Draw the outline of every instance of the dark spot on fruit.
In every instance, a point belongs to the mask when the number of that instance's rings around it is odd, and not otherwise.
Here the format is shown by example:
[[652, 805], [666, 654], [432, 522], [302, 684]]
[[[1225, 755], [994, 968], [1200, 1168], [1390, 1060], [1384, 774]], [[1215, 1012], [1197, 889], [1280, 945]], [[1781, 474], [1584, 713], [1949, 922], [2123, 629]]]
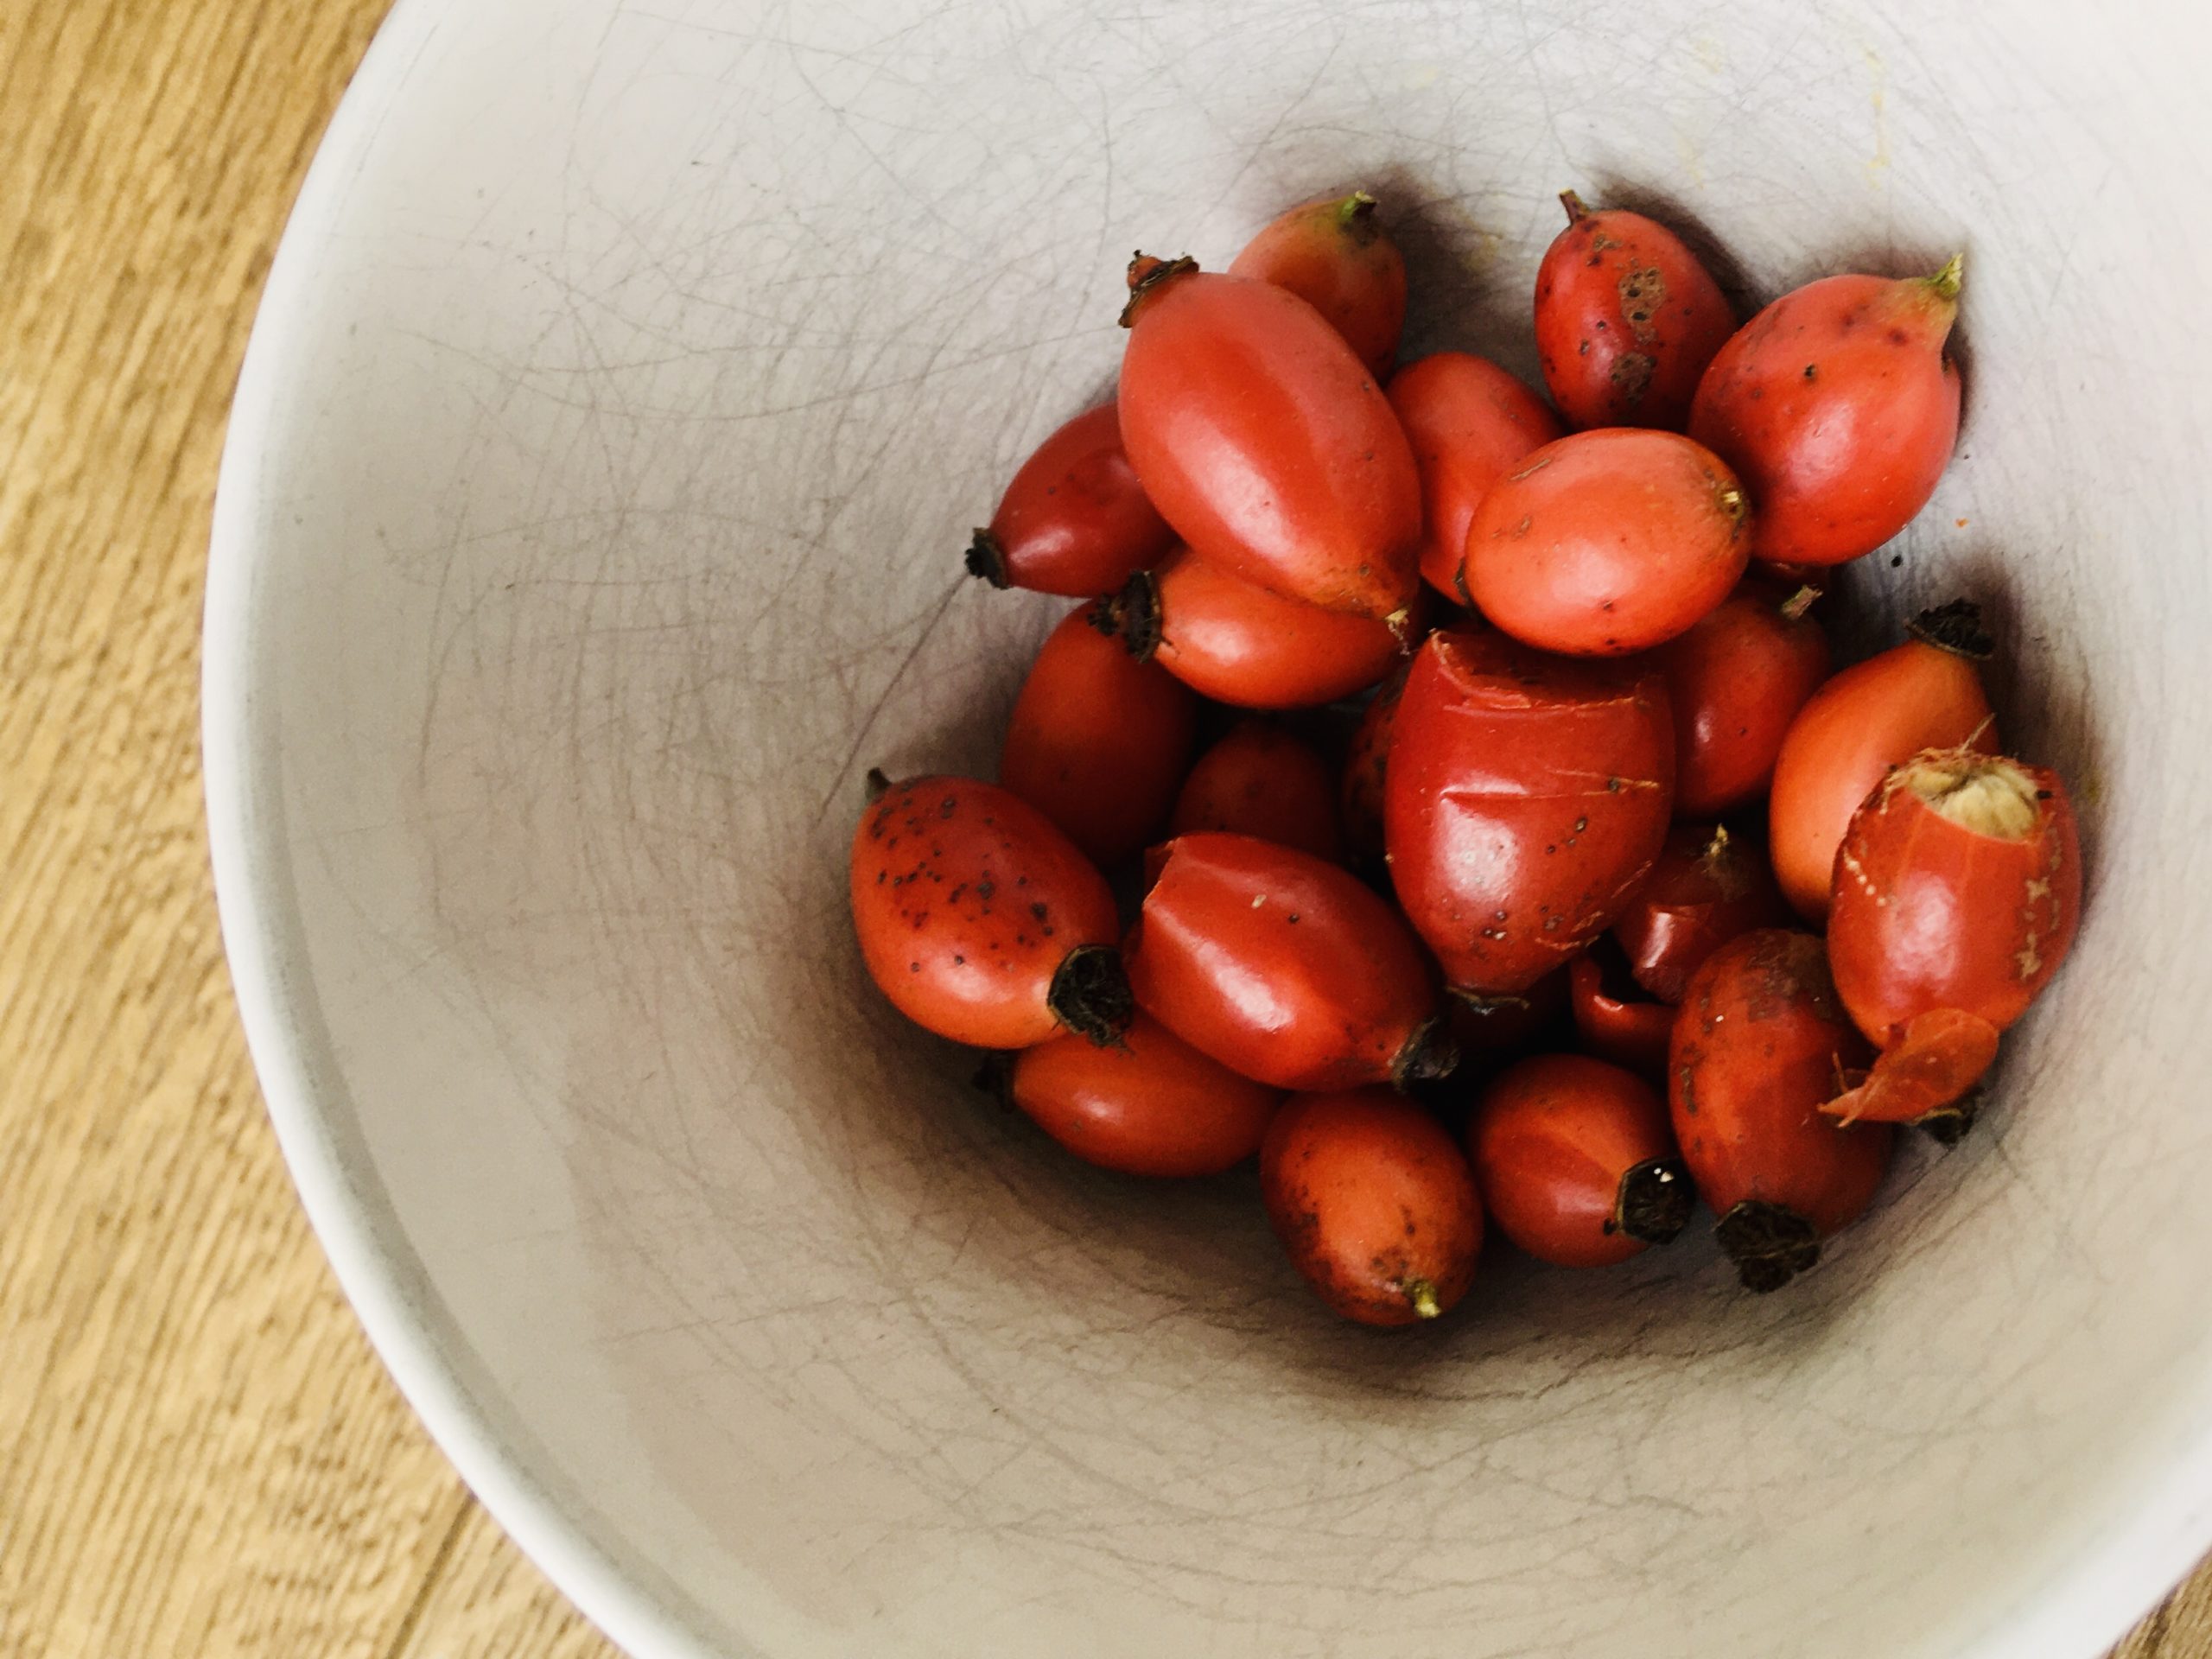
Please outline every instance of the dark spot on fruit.
[[1904, 327], [1892, 326], [1887, 332], [1887, 339], [1890, 344], [1899, 346], [1908, 346], [1910, 342], [1910, 336]]
[[1812, 364], [1808, 364], [1803, 370], [1803, 378], [1808, 380], [1813, 380], [1816, 378], [1816, 366]]
[[941, 818], [950, 818], [956, 812], [957, 806], [957, 800], [956, 797], [947, 796], [941, 803], [939, 808], [939, 815]]
[[920, 963], [917, 961], [912, 961], [910, 964], [910, 973], [918, 973], [920, 969]]
[[1577, 817], [1573, 827], [1574, 830], [1578, 834], [1587, 830], [1588, 821], [1586, 817]]
[[964, 955], [960, 953], [955, 953], [951, 958], [955, 965], [964, 965], [966, 960]]
[[879, 869], [876, 878], [876, 884], [882, 885], [887, 880], [887, 872]]
[[1579, 342], [1578, 355], [1586, 355], [1592, 342], [1586, 337]]
[[1764, 389], [1762, 385], [1753, 385], [1749, 391], [1749, 398], [1753, 401], [1758, 401], [1763, 399]]
[[1607, 789], [1610, 793], [1619, 793], [1622, 788], [1621, 780], [1617, 777], [1611, 777], [1608, 779]]
[[1294, 925], [1298, 924], [1300, 918], [1300, 914], [1296, 912], [1290, 912], [1287, 916], [1288, 924]]
[[1033, 902], [1029, 907], [1033, 917], [1040, 921], [1046, 918], [1048, 912], [1048, 906], [1044, 902]]
[[995, 894], [995, 884], [987, 879], [977, 882], [976, 889], [978, 898], [985, 901], [990, 900]]

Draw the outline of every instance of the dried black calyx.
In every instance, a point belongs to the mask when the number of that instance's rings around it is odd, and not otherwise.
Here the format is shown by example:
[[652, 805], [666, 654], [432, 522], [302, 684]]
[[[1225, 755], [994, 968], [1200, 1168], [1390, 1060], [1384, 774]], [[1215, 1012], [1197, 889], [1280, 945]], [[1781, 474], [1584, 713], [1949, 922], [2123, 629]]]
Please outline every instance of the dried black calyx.
[[1671, 1243], [1687, 1227], [1696, 1201], [1695, 1188], [1680, 1159], [1664, 1158], [1648, 1160], [1630, 1167], [1620, 1179], [1614, 1213], [1605, 1229], [1653, 1245]]
[[1149, 660], [1161, 642], [1161, 618], [1158, 582], [1151, 571], [1140, 571], [1132, 575], [1117, 595], [1105, 602], [1111, 621], [1106, 631], [1118, 632], [1132, 655], [1141, 661]]
[[1110, 945], [1083, 945], [1070, 952], [1056, 971], [1048, 991], [1046, 1006], [1061, 1023], [1101, 1047], [1116, 1042], [1131, 1022], [1135, 1011], [1134, 999], [1118, 950]]
[[1983, 1091], [1975, 1090], [1952, 1103], [1931, 1112], [1916, 1120], [1916, 1127], [1938, 1145], [1947, 1148], [1956, 1147], [1976, 1125], [1983, 1103]]
[[1787, 1206], [1749, 1198], [1736, 1205], [1718, 1223], [1714, 1234], [1722, 1249], [1735, 1264], [1744, 1287], [1761, 1294], [1779, 1289], [1797, 1274], [1810, 1269], [1820, 1259], [1820, 1243], [1812, 1223]]
[[993, 588], [1003, 589], [1009, 585], [1002, 544], [988, 529], [979, 527], [973, 531], [971, 541], [964, 555], [964, 563], [970, 575], [985, 581]]
[[1394, 1059], [1391, 1073], [1393, 1084], [1402, 1090], [1414, 1084], [1439, 1081], [1449, 1077], [1457, 1068], [1460, 1057], [1458, 1046], [1443, 1019], [1433, 1016], [1414, 1030]]
[[1987, 660], [1994, 652], [1994, 641], [1982, 626], [1979, 607], [1973, 601], [1961, 597], [1921, 613], [1906, 628], [1912, 638], [1975, 662]]

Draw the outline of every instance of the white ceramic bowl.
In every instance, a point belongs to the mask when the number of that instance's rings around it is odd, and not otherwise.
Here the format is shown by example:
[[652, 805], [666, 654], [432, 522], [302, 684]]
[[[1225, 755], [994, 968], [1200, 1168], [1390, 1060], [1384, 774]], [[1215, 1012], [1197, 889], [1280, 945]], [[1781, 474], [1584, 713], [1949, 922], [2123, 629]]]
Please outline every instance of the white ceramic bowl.
[[[1027, 1], [989, 6], [403, 0], [334, 126], [276, 267], [236, 409], [216, 536], [207, 632], [207, 772], [226, 937], [270, 1104], [314, 1219], [382, 1353], [471, 1484], [582, 1606], [639, 1656], [1565, 1656], [1583, 1659], [2088, 1659], [2212, 1541], [2212, 1326], [2203, 1195], [2212, 1187], [2207, 400], [2212, 370], [2204, 26], [2120, 5], [1575, 3]], [[1702, 1241], [1579, 1278], [1499, 1266], [1444, 1329], [1378, 1335], [1332, 1323], [1281, 1262], [1244, 1181], [1165, 1190], [1079, 1169], [965, 1087], [968, 1058], [903, 1027], [863, 981], [844, 920], [841, 867], [865, 766], [986, 768], [1012, 683], [1053, 608], [964, 580], [959, 549], [1028, 446], [1111, 381], [1121, 266], [1135, 245], [1220, 260], [1281, 204], [1359, 181], [1383, 194], [1415, 266], [1415, 345], [1468, 344], [1529, 372], [1526, 300], [1565, 185], [1599, 202], [1654, 201], [1722, 242], [1758, 296], [1839, 267], [1912, 271], [1967, 250], [1968, 425], [1939, 498], [1858, 589], [1871, 614], [1971, 588], [1996, 610], [2006, 732], [2077, 781], [2093, 844], [2090, 907], [2075, 962], [2009, 1049], [1993, 1118], [1957, 1154], [1910, 1155], [1872, 1220], [1787, 1294], [1747, 1298]]]

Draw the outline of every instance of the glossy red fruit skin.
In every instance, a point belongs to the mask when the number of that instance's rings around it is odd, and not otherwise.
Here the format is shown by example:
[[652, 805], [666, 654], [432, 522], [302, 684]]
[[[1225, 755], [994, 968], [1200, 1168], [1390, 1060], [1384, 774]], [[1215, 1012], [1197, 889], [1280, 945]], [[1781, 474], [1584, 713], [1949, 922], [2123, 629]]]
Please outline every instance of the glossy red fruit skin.
[[1761, 311], [1722, 347], [1701, 378], [1688, 430], [1736, 468], [1758, 505], [1753, 556], [1773, 562], [1831, 565], [1860, 556], [1899, 532], [1931, 496], [1955, 445], [1961, 408], [1960, 375], [1943, 348], [1956, 313], [1956, 271], [1950, 268], [1937, 278], [1895, 280], [1861, 275], [1827, 276], [1784, 296]]
[[1587, 211], [1571, 191], [1562, 195], [1571, 220], [1549, 247], [1538, 270], [1535, 301], [1535, 329], [1542, 373], [1554, 402], [1577, 428], [1628, 426], [1683, 429], [1701, 374], [1735, 328], [1734, 313], [1709, 272], [1675, 232], [1647, 217], [1624, 210]]
[[1137, 578], [1128, 593], [1140, 594], [1149, 580], [1153, 622], [1131, 625], [1131, 642], [1141, 650], [1147, 637], [1154, 640], [1160, 665], [1205, 697], [1247, 709], [1279, 709], [1315, 706], [1352, 695], [1381, 679], [1402, 658], [1398, 638], [1383, 623], [1286, 599], [1179, 549], [1147, 577]]
[[[1645, 1166], [1676, 1164], [1677, 1156], [1665, 1103], [1646, 1082], [1620, 1067], [1580, 1055], [1534, 1056], [1510, 1067], [1486, 1087], [1468, 1126], [1468, 1149], [1487, 1222], [1522, 1250], [1547, 1263], [1568, 1268], [1599, 1268], [1626, 1261], [1653, 1243], [1623, 1230], [1620, 1214], [1624, 1179]], [[1685, 1215], [1688, 1200], [1687, 1173], [1659, 1172], [1661, 1181], [1681, 1180]]]
[[1345, 839], [1352, 853], [1362, 861], [1379, 861], [1384, 851], [1384, 788], [1396, 710], [1406, 677], [1403, 665], [1381, 684], [1363, 714], [1346, 751], [1340, 790], [1340, 812]]
[[1376, 200], [1363, 191], [1348, 195], [1318, 199], [1288, 209], [1258, 232], [1228, 266], [1228, 275], [1273, 283], [1306, 301], [1331, 324], [1375, 377], [1385, 375], [1395, 356], [1407, 306], [1407, 278], [1402, 253], [1376, 219]]
[[1002, 788], [966, 779], [925, 775], [893, 785], [862, 812], [850, 861], [850, 905], [862, 957], [877, 986], [906, 1018], [944, 1038], [988, 1049], [1018, 1050], [1047, 1040], [1065, 1029], [1050, 1003], [1055, 979], [1071, 953], [1086, 947], [1114, 947], [1120, 932], [1113, 897], [1096, 867], [1043, 815]]
[[1015, 473], [987, 528], [978, 530], [968, 556], [970, 573], [1000, 586], [1075, 597], [1095, 597], [1114, 594], [1136, 570], [1151, 568], [1175, 545], [1174, 533], [1148, 500], [1122, 446], [1118, 404], [1111, 401], [1074, 417], [1051, 435]]
[[1763, 798], [1770, 783], [1781, 747], [1793, 718], [1828, 676], [1833, 660], [1825, 631], [1808, 613], [1789, 614], [1788, 591], [1753, 578], [1686, 632], [1655, 649], [1652, 660], [1667, 681], [1675, 724], [1677, 760], [1676, 811], [1685, 817], [1707, 818], [1736, 810]]
[[1123, 444], [1150, 499], [1196, 554], [1282, 596], [1382, 621], [1407, 610], [1417, 589], [1421, 503], [1418, 475], [1404, 433], [1374, 376], [1325, 319], [1304, 301], [1274, 284], [1189, 269], [1162, 275], [1141, 257], [1131, 268], [1135, 284], [1119, 397]]
[[1472, 1174], [1452, 1135], [1419, 1108], [1377, 1087], [1351, 1091], [1294, 1095], [1274, 1116], [1261, 1148], [1260, 1180], [1265, 1212], [1292, 1262], [1326, 1306], [1344, 1318], [1378, 1326], [1404, 1326], [1437, 1317], [1459, 1301], [1471, 1284], [1483, 1238], [1483, 1216]]
[[1615, 921], [1612, 931], [1627, 957], [1630, 971], [1639, 986], [1662, 1003], [1679, 1004], [1695, 970], [1715, 949], [1746, 931], [1789, 925], [1793, 916], [1773, 877], [1764, 851], [1756, 842], [1729, 836], [1720, 825], [1677, 823], [1638, 893]]
[[1198, 704], [1192, 691], [1154, 663], [1137, 660], [1112, 632], [1101, 602], [1071, 611], [1048, 635], [1015, 701], [1001, 753], [1000, 784], [1051, 818], [1090, 859], [1103, 866], [1118, 865], [1159, 836], [1192, 760]]
[[1864, 1077], [1854, 1083], [1847, 1076], [1842, 1093], [1822, 1105], [1823, 1112], [1847, 1124], [1861, 1121], [1916, 1124], [1941, 1114], [1958, 1117], [1960, 1133], [1971, 1125], [1972, 1112], [1959, 1106], [1996, 1059], [2001, 1033], [1986, 1020], [1962, 1010], [1946, 1008], [1919, 1014], [1897, 1027]]
[[1245, 718], [1208, 749], [1191, 769], [1170, 816], [1171, 836], [1217, 830], [1254, 836], [1336, 862], [1344, 861], [1344, 843], [1338, 820], [1337, 779], [1313, 747], [1268, 721]]
[[1159, 1178], [1200, 1177], [1226, 1171], [1255, 1154], [1283, 1092], [1246, 1079], [1192, 1049], [1148, 1016], [1139, 1014], [1116, 1043], [1100, 1046], [1071, 1033], [1023, 1051], [1012, 1060], [1007, 1086], [1012, 1101], [1066, 1149], [1094, 1165], [1135, 1175]]
[[1336, 1089], [1395, 1080], [1436, 1037], [1437, 1000], [1431, 971], [1410, 931], [1388, 904], [1351, 874], [1327, 861], [1248, 836], [1199, 833], [1170, 842], [1125, 950], [1137, 1004], [1200, 1052], [1248, 1077], [1285, 1089]]
[[[1968, 1087], [1994, 1053], [1993, 1034], [2015, 1023], [2064, 962], [2078, 928], [2083, 876], [2075, 817], [2062, 779], [2050, 771], [1956, 748], [1922, 754], [1889, 775], [1855, 814], [1836, 856], [1828, 938], [1829, 958], [1839, 995], [1859, 1028], [1881, 1050], [1894, 1049], [1920, 1021], [1943, 1012], [1970, 1017], [1975, 1023], [1920, 1029], [1916, 1048], [1979, 1058], [1955, 1068]], [[2029, 818], [2014, 835], [1954, 822], [1930, 801], [1964, 778], [1993, 773], [2014, 779]], [[1905, 1090], [1897, 1089], [1892, 1103], [1862, 1096], [1854, 1109], [1868, 1116], [1910, 1109]]]
[[1818, 925], [1827, 918], [1835, 856], [1854, 811], [1887, 772], [1923, 749], [1968, 744], [1993, 753], [1999, 739], [1975, 660], [1970, 656], [1916, 639], [1838, 672], [1817, 690], [1792, 721], [1778, 753], [1769, 796], [1770, 858], [1777, 880], [1798, 914]]
[[1424, 531], [1419, 556], [1420, 572], [1431, 587], [1456, 605], [1469, 602], [1459, 580], [1470, 523], [1484, 495], [1501, 476], [1536, 449], [1564, 435], [1564, 429], [1543, 400], [1509, 372], [1480, 356], [1446, 351], [1425, 357], [1401, 369], [1389, 383], [1388, 396], [1411, 444], [1421, 481]]
[[1643, 1077], [1657, 1079], [1664, 1077], [1675, 1009], [1666, 1003], [1621, 996], [1607, 987], [1602, 965], [1587, 954], [1568, 964], [1571, 1005], [1579, 1045], [1585, 1053]]
[[1850, 1224], [1868, 1208], [1887, 1167], [1895, 1131], [1884, 1123], [1840, 1127], [1819, 1109], [1834, 1093], [1838, 1070], [1864, 1064], [1866, 1048], [1834, 995], [1820, 938], [1784, 930], [1761, 930], [1738, 937], [1713, 954], [1693, 978], [1673, 1032], [1669, 1065], [1669, 1106], [1675, 1135], [1700, 1190], [1726, 1227], [1732, 1211], [1747, 1203], [1775, 1206], [1805, 1225], [1804, 1254], [1794, 1261], [1738, 1261], [1751, 1289], [1772, 1289], [1817, 1257], [1817, 1242]]
[[1455, 990], [1485, 996], [1519, 994], [1589, 944], [1625, 906], [1663, 844], [1673, 791], [1673, 728], [1662, 681], [1637, 665], [1546, 657], [1492, 632], [1447, 628], [1431, 636], [1416, 654], [1397, 709], [1385, 785], [1385, 830], [1392, 880], [1406, 915], [1437, 957]]
[[1479, 613], [1508, 633], [1541, 649], [1578, 655], [1622, 655], [1650, 648], [1685, 632], [1726, 599], [1744, 573], [1749, 557], [1751, 506], [1733, 473], [1712, 452], [1677, 433], [1613, 428], [1574, 433], [1537, 449], [1491, 486], [1470, 522], [1461, 578]]

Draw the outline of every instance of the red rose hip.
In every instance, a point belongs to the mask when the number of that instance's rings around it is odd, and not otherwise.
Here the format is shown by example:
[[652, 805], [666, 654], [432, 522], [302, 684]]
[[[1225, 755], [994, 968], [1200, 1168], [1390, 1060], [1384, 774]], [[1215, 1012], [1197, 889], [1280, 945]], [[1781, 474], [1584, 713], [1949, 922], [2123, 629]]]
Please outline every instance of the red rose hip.
[[1401, 369], [1389, 383], [1388, 394], [1413, 449], [1421, 483], [1424, 528], [1419, 558], [1421, 574], [1432, 587], [1454, 603], [1468, 602], [1459, 579], [1469, 525], [1482, 499], [1497, 480], [1532, 452], [1563, 435], [1558, 419], [1538, 396], [1503, 368], [1468, 353], [1445, 352], [1425, 357]]
[[1110, 402], [1073, 418], [1049, 436], [1014, 474], [988, 527], [977, 530], [966, 556], [969, 573], [1001, 588], [1011, 587], [1074, 597], [1112, 594], [1136, 571], [1159, 562], [1174, 544], [1174, 535], [1146, 496], [1122, 446], [1118, 406]]
[[1588, 211], [1573, 190], [1561, 194], [1570, 224], [1553, 242], [1538, 270], [1534, 325], [1543, 376], [1555, 404], [1575, 427], [1630, 426], [1682, 429], [1702, 372], [1735, 328], [1734, 315], [1712, 276], [1675, 232], [1647, 217], [1623, 210]]
[[1467, 1162], [1450, 1135], [1421, 1109], [1380, 1088], [1295, 1096], [1274, 1116], [1260, 1151], [1260, 1179], [1264, 1210], [1292, 1262], [1325, 1305], [1344, 1318], [1374, 1325], [1402, 1326], [1436, 1318], [1462, 1299], [1472, 1280], [1484, 1233], [1480, 1201]]
[[1683, 633], [1656, 648], [1652, 659], [1666, 680], [1675, 725], [1677, 763], [1676, 811], [1685, 817], [1709, 818], [1759, 801], [1768, 790], [1789, 725], [1830, 672], [1831, 654], [1825, 632], [1806, 610], [1817, 592], [1802, 588], [1794, 592], [1753, 578]]
[[1244, 718], [1204, 753], [1188, 772], [1170, 817], [1171, 836], [1218, 830], [1254, 836], [1334, 861], [1342, 861], [1344, 848], [1338, 819], [1337, 782], [1326, 764], [1310, 744], [1265, 720]]
[[1645, 881], [1613, 925], [1613, 934], [1626, 955], [1630, 973], [1645, 991], [1665, 1004], [1681, 1002], [1691, 976], [1714, 950], [1745, 931], [1787, 925], [1792, 918], [1763, 852], [1755, 843], [1731, 836], [1724, 826], [1677, 823]]
[[1345, 196], [1315, 200], [1288, 209], [1261, 230], [1228, 266], [1228, 275], [1273, 283], [1306, 302], [1333, 327], [1375, 376], [1385, 374], [1395, 355], [1407, 305], [1407, 277], [1402, 254], [1376, 218], [1376, 200], [1363, 190]]

